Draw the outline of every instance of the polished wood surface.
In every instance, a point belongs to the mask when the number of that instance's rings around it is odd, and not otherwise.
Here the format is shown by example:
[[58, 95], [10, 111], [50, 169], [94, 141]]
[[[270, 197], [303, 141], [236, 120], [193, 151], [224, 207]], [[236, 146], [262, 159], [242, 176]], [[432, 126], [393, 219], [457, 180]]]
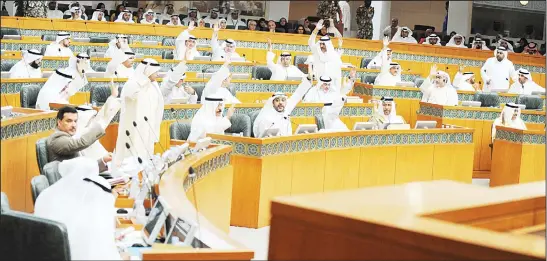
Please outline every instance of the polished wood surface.
[[399, 185], [305, 195], [280, 197], [273, 199], [271, 210], [272, 216], [269, 245], [269, 260], [484, 260], [545, 260], [545, 238], [537, 235], [511, 233], [516, 229], [537, 226], [545, 223], [545, 182], [538, 182], [493, 188], [487, 188], [450, 181], [431, 181]]
[[[492, 157], [490, 145], [492, 141], [491, 133], [493, 121], [501, 114], [501, 108], [470, 107], [456, 106], [444, 106], [420, 102], [420, 108], [417, 113], [417, 120], [432, 120], [437, 121], [437, 127], [441, 127], [444, 124], [449, 124], [466, 127], [474, 129], [474, 135], [473, 139], [475, 144], [475, 148], [473, 168], [475, 178], [489, 178], [492, 161]], [[533, 130], [543, 130], [545, 127], [545, 111], [527, 110], [523, 110], [521, 115], [528, 129]]]
[[490, 178], [490, 186], [497, 186], [538, 181], [545, 180], [545, 130], [521, 130], [500, 126], [496, 126], [496, 136], [493, 145], [492, 168]]
[[301, 194], [404, 183], [408, 182], [447, 179], [470, 183], [472, 174], [473, 150], [472, 136], [473, 130], [465, 128], [452, 128], [454, 129], [357, 131], [297, 135], [284, 137], [254, 138], [209, 134], [216, 143], [233, 146], [232, 161], [234, 168], [234, 177], [231, 225], [256, 228], [269, 225], [270, 216], [269, 212], [271, 199], [276, 196]]

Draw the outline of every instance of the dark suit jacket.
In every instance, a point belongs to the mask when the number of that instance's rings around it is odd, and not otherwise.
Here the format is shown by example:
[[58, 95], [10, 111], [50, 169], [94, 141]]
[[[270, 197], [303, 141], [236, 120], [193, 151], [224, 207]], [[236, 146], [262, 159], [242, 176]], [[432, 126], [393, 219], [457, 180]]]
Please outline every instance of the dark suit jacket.
[[[80, 156], [80, 152], [90, 146], [105, 134], [104, 129], [99, 124], [95, 123], [91, 126], [90, 130], [79, 138], [74, 138], [68, 133], [58, 130], [48, 137], [46, 141], [47, 152], [49, 161], [61, 161], [75, 158]], [[102, 159], [98, 159], [99, 171], [102, 172], [107, 170], [107, 166], [103, 163]]]

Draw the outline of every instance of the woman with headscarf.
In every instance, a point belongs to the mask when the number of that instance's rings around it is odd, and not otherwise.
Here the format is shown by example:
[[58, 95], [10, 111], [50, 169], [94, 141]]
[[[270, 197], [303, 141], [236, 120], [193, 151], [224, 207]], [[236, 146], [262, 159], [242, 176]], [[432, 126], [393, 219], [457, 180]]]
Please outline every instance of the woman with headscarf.
[[442, 71], [437, 71], [436, 65], [431, 66], [430, 74], [428, 77], [419, 88], [422, 93], [422, 102], [424, 102], [446, 106], [458, 106], [458, 97], [456, 89], [452, 86], [450, 80], [450, 76], [446, 72]]
[[197, 26], [197, 27], [202, 28], [206, 27], [205, 26], [205, 20], [203, 19], [198, 19]]
[[124, 10], [118, 14], [117, 19], [113, 22], [128, 23], [135, 23], [133, 20], [133, 16], [130, 10]]
[[448, 47], [467, 48], [468, 48], [465, 44], [465, 38], [463, 35], [455, 33], [454, 36], [451, 37], [449, 41], [446, 45]]
[[391, 42], [410, 43], [414, 43], [414, 44], [418, 43], [414, 37], [412, 36], [413, 32], [407, 27], [399, 27], [396, 32], [391, 41]]
[[[323, 20], [320, 20], [308, 40], [308, 44], [314, 57], [313, 70], [315, 74], [315, 78], [318, 79], [322, 76], [327, 76], [333, 80], [334, 87], [340, 90], [342, 86], [341, 83], [342, 77], [341, 70], [342, 66], [341, 53], [335, 50], [330, 37], [326, 36], [321, 37], [319, 41], [315, 41], [319, 29], [323, 27]], [[341, 42], [339, 39], [339, 48], [341, 48]]]
[[227, 29], [227, 21], [223, 18], [222, 17], [219, 21], [219, 25], [220, 29]]
[[[124, 159], [132, 156], [139, 157], [145, 161], [149, 160], [152, 156], [154, 152], [154, 144], [159, 141], [160, 127], [163, 116], [164, 104], [163, 97], [157, 81], [158, 73], [161, 68], [159, 63], [155, 59], [145, 58], [137, 67], [134, 74], [123, 86], [121, 94], [122, 103], [115, 154], [113, 158], [113, 169], [120, 167]], [[130, 149], [126, 147], [126, 143], [132, 144]]]
[[91, 20], [92, 21], [100, 21], [105, 22], [107, 21], [105, 17], [104, 16], [104, 12], [100, 9], [96, 9], [93, 13]]
[[373, 101], [373, 114], [369, 121], [375, 123], [378, 129], [384, 129], [389, 124], [406, 124], [404, 118], [396, 113], [396, 104], [392, 97], [383, 97], [378, 101]]
[[520, 108], [516, 104], [512, 103], [507, 103], [503, 109], [499, 117], [494, 120], [491, 133], [492, 140], [492, 144], [496, 136], [496, 126], [503, 126], [521, 130], [527, 130], [526, 123], [525, 125], [524, 121], [520, 118], [521, 112]]
[[269, 31], [267, 24], [267, 22], [264, 18], [260, 18], [258, 22], [258, 30], [261, 31]]
[[287, 22], [287, 19], [283, 17], [281, 18], [280, 18], [279, 22], [279, 26], [275, 27], [278, 28], [280, 28], [284, 30], [285, 33], [288, 33], [289, 29]]
[[22, 51], [22, 59], [18, 62], [10, 69], [9, 74], [10, 72], [9, 78], [13, 79], [16, 78], [42, 78], [42, 72], [40, 67], [43, 56], [37, 49], [32, 49], [27, 51]]
[[110, 78], [114, 77], [119, 78], [130, 78], [135, 72], [133, 67], [133, 63], [135, 58], [135, 53], [130, 50], [132, 49], [122, 49], [122, 50], [114, 52], [114, 55], [107, 65], [106, 71], [104, 75], [105, 78]]
[[71, 260], [121, 260], [115, 241], [116, 226], [115, 221], [115, 199], [111, 191], [111, 187], [108, 181], [98, 175], [99, 169], [96, 161], [85, 157], [77, 157], [77, 158], [61, 162], [58, 167], [58, 171], [62, 178], [42, 192], [36, 201], [33, 215], [63, 223], [66, 227], [69, 240]]
[[292, 95], [288, 98], [285, 93], [276, 92], [266, 102], [253, 123], [253, 133], [254, 137], [261, 137], [268, 129], [279, 129], [278, 136], [288, 136], [292, 135], [292, 126], [290, 118], [291, 113], [302, 98], [311, 87], [310, 77], [312, 77], [312, 74], [308, 74], [308, 78], [303, 77], [302, 81]]
[[48, 45], [44, 53], [44, 56], [48, 57], [49, 56], [53, 56], [57, 57], [60, 56], [65, 57], [69, 57], [73, 56], [73, 53], [69, 47], [70, 47], [70, 41], [71, 35], [67, 32], [59, 32], [57, 35], [56, 40]]
[[117, 36], [108, 43], [108, 48], [104, 55], [104, 58], [110, 58], [114, 56], [117, 52], [124, 52], [122, 51], [129, 48], [128, 43], [128, 38], [127, 36], [122, 34], [118, 34]]
[[154, 11], [151, 9], [149, 9], [144, 15], [144, 17], [141, 21], [140, 19], [140, 24], [157, 24], [156, 20], [156, 16]]
[[[36, 109], [45, 110], [50, 110], [49, 103], [59, 103], [68, 104], [68, 100], [70, 96], [67, 91], [73, 81], [73, 75], [69, 74], [69, 68], [62, 68], [56, 70], [48, 79], [40, 90], [37, 98], [36, 105]], [[75, 86], [76, 89], [80, 86]]]
[[305, 29], [303, 25], [298, 25], [297, 28], [294, 33], [297, 34], [306, 34]]
[[339, 115], [344, 105], [346, 100], [346, 96], [340, 96], [335, 98], [332, 102], [324, 103], [322, 110], [322, 116], [325, 127], [325, 129], [321, 130], [322, 132], [339, 131], [348, 131], [347, 126], [340, 119]]

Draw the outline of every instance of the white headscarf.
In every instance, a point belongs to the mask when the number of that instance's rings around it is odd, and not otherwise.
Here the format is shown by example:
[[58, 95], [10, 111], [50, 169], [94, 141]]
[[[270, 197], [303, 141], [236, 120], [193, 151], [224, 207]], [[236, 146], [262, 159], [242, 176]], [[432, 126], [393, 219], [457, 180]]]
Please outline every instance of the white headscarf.
[[[279, 128], [280, 132], [287, 133], [285, 134], [292, 135], [292, 126], [289, 120], [289, 113], [286, 108], [284, 112], [279, 112], [274, 108], [273, 103], [274, 99], [283, 97], [287, 99], [286, 93], [276, 92], [267, 100], [263, 107], [260, 111], [256, 118], [255, 122], [253, 124], [253, 132], [255, 137], [260, 137], [261, 133], [260, 133], [260, 120], [270, 119], [274, 119], [274, 124], [270, 128]], [[279, 118], [279, 117], [283, 117], [287, 119], [286, 121], [282, 123], [282, 126], [279, 126], [275, 120]]]
[[225, 48], [227, 44], [232, 44], [233, 46], [233, 53], [236, 53], [237, 44], [235, 40], [231, 39], [225, 39], [222, 43], [220, 48], [221, 48], [222, 51], [224, 51], [224, 47]]
[[[70, 65], [67, 67], [75, 72], [80, 72], [81, 69], [85, 70], [85, 72], [89, 72], [92, 71], [91, 67], [90, 58], [88, 54], [86, 53], [80, 53], [75, 56], [70, 56], [68, 64]], [[81, 65], [79, 70], [78, 65], [78, 61], [85, 61], [85, 65]]]
[[[335, 62], [339, 60], [340, 60], [340, 56], [336, 51], [329, 36], [322, 36], [319, 41], [317, 41], [315, 46], [316, 50], [314, 57], [314, 61], [329, 62]], [[320, 43], [324, 43], [326, 47], [326, 54], [321, 51]]]
[[29, 49], [31, 50], [23, 51], [22, 52], [22, 60], [23, 60], [25, 64], [30, 64], [35, 61], [43, 57], [43, 55], [38, 50], [34, 49]]
[[[70, 9], [71, 14], [76, 13], [78, 17], [77, 20], [84, 20], [81, 18], [82, 14], [82, 10], [78, 7], [75, 6]], [[69, 19], [73, 19], [71, 18], [73, 17], [69, 18]]]
[[[133, 18], [132, 12], [126, 9], [127, 10], [123, 10], [125, 11], [119, 13], [117, 19], [116, 18], [115, 22], [134, 23]], [[130, 16], [128, 21], [123, 20], [123, 17], [124, 13], [128, 13]]]
[[104, 12], [100, 9], [96, 9], [93, 13], [91, 20], [92, 21], [98, 21], [98, 19], [99, 13], [103, 13], [102, 19], [100, 21], [102, 21], [107, 21], [104, 15]]
[[[397, 31], [393, 37], [391, 41], [392, 42], [412, 43], [417, 43], [416, 39], [412, 36], [413, 34], [412, 30], [409, 29], [411, 28], [405, 27], [399, 27]], [[408, 36], [403, 38], [401, 35], [402, 30], [407, 31], [408, 31]]]
[[71, 258], [75, 260], [121, 260], [120, 254], [117, 249], [114, 236], [115, 232], [115, 197], [111, 194], [109, 182], [98, 175], [99, 171], [97, 161], [86, 157], [79, 157], [74, 159], [62, 161], [59, 165], [59, 173], [63, 177], [40, 194], [36, 201], [34, 214], [39, 217], [50, 219], [63, 223], [66, 227], [69, 239]]
[[[333, 101], [340, 96], [340, 91], [335, 85], [331, 77], [327, 76], [321, 76], [314, 87], [311, 88], [305, 96], [304, 99], [305, 102], [312, 102], [329, 103]], [[320, 87], [324, 84], [330, 85], [326, 91]]]
[[471, 49], [475, 49], [475, 47], [478, 43], [482, 43], [481, 49], [484, 50], [490, 50], [486, 44], [487, 43], [480, 38], [475, 38], [475, 40], [473, 41]]
[[506, 42], [508, 47], [508, 52], [514, 52], [512, 44], [508, 41], [510, 40], [504, 39], [500, 39], [496, 44], [495, 46], [497, 47], [501, 47], [501, 43], [504, 42]]
[[71, 35], [67, 32], [59, 32], [56, 37], [55, 43], [56, 42], [58, 44], [65, 39], [70, 39], [71, 37]]
[[125, 70], [118, 72], [119, 68], [120, 70], [120, 65], [124, 67], [125, 67], [122, 63], [130, 59], [130, 58], [135, 56], [135, 53], [130, 50], [132, 49], [126, 49], [124, 50], [120, 50], [119, 52], [115, 52], [114, 55], [110, 61], [108, 62], [106, 72], [104, 76], [107, 77], [112, 77], [116, 76], [119, 78], [127, 78], [131, 77], [134, 73], [134, 70], [132, 73], [132, 68], [127, 68], [131, 71], [129, 71], [125, 72]]
[[61, 91], [73, 81], [73, 75], [70, 74], [68, 68], [62, 68], [55, 71], [48, 79], [42, 88], [41, 88], [37, 98], [36, 107], [37, 109], [46, 110], [50, 110], [49, 103], [54, 102], [60, 101]]
[[[399, 117], [397, 116], [396, 109], [396, 104], [393, 99], [392, 97], [382, 97], [379, 103], [378, 102], [377, 113], [384, 117], [383, 118], [387, 120], [387, 123], [403, 123]], [[392, 107], [389, 115], [385, 116], [383, 109], [383, 103], [391, 103]]]
[[440, 76], [446, 80], [445, 87], [453, 87], [451, 83], [451, 80], [449, 74], [443, 71], [437, 71], [437, 75]]
[[[105, 58], [111, 58], [117, 54], [114, 53], [119, 52], [123, 52], [123, 50], [128, 49], [129, 49], [128, 40], [128, 39], [127, 35], [122, 34], [118, 34], [117, 36], [108, 43], [108, 48], [106, 52], [105, 53]], [[118, 48], [118, 43], [120, 44], [120, 48]]]
[[437, 39], [437, 43], [434, 45], [441, 46], [441, 41], [440, 37], [439, 37], [435, 34], [430, 34], [430, 36], [426, 37], [425, 41], [421, 44], [429, 44], [431, 45], [429, 41], [430, 39], [435, 38]]
[[165, 25], [176, 26], [183, 26], [182, 22], [181, 21], [179, 16], [174, 14], [170, 16], [172, 17], [171, 18], [175, 17], [178, 22], [178, 25], [174, 25], [171, 20]]
[[[291, 53], [287, 52], [282, 52], [278, 57], [277, 64], [282, 65], [281, 58], [284, 57], [290, 57], [292, 61], [292, 57]], [[290, 64], [290, 61], [289, 62]]]
[[9, 78], [40, 78], [42, 75], [41, 67], [35, 68], [30, 65], [35, 61], [42, 58], [43, 56], [39, 51], [35, 49], [29, 50], [22, 50], [22, 59], [15, 64], [9, 71], [10, 75]]
[[[156, 24], [156, 16], [155, 12], [151, 9], [149, 9], [144, 15], [143, 19], [141, 19], [140, 23], [143, 24]], [[152, 21], [150, 22], [148, 22], [146, 18], [148, 15], [152, 15]]]
[[[467, 48], [469, 47], [465, 46], [465, 38], [464, 36], [459, 34], [455, 34], [449, 41], [446, 45], [446, 46], [451, 47]], [[460, 44], [461, 45], [457, 45], [454, 39], [457, 37], [461, 37], [462, 39], [462, 40]]]
[[348, 130], [347, 126], [340, 120], [339, 115], [346, 101], [346, 97], [342, 96], [335, 99], [330, 103], [325, 103], [322, 109], [322, 115], [325, 126], [325, 129], [330, 130]]
[[[389, 86], [395, 86], [397, 82], [401, 82], [401, 68], [399, 64], [394, 62], [391, 62], [387, 71], [383, 72], [382, 72], [377, 76], [375, 80], [374, 85]], [[394, 67], [397, 68], [397, 72], [395, 76], [391, 74], [390, 70]]]
[[158, 72], [161, 68], [159, 63], [154, 59], [150, 58], [146, 58], [136, 67], [134, 76], [137, 78], [137, 82], [138, 82], [138, 78], [142, 78], [143, 76], [147, 78], [154, 73]]
[[[496, 58], [496, 55], [498, 51], [500, 51], [504, 54], [504, 58], [503, 59], [500, 63], [502, 63], [506, 61], [508, 61], [508, 52], [506, 48], [499, 46], [501, 47], [497, 47], [494, 51], [494, 58]], [[496, 60], [497, 62], [497, 59]]]

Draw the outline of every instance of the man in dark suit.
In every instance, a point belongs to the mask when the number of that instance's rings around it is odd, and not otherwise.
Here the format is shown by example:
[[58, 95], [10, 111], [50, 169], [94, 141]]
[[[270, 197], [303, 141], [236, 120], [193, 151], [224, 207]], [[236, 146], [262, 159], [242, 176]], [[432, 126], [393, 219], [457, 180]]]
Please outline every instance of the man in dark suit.
[[[95, 122], [90, 125], [88, 131], [78, 138], [72, 137], [76, 134], [78, 117], [78, 111], [72, 107], [67, 106], [60, 109], [57, 114], [57, 128], [55, 132], [47, 138], [46, 143], [47, 147], [48, 159], [51, 161], [61, 161], [75, 158], [81, 156], [80, 152], [90, 146], [101, 137], [105, 135], [105, 130], [101, 125]], [[98, 163], [100, 172], [106, 171], [107, 169], [106, 163], [112, 160], [111, 155], [107, 155], [98, 160]]]

